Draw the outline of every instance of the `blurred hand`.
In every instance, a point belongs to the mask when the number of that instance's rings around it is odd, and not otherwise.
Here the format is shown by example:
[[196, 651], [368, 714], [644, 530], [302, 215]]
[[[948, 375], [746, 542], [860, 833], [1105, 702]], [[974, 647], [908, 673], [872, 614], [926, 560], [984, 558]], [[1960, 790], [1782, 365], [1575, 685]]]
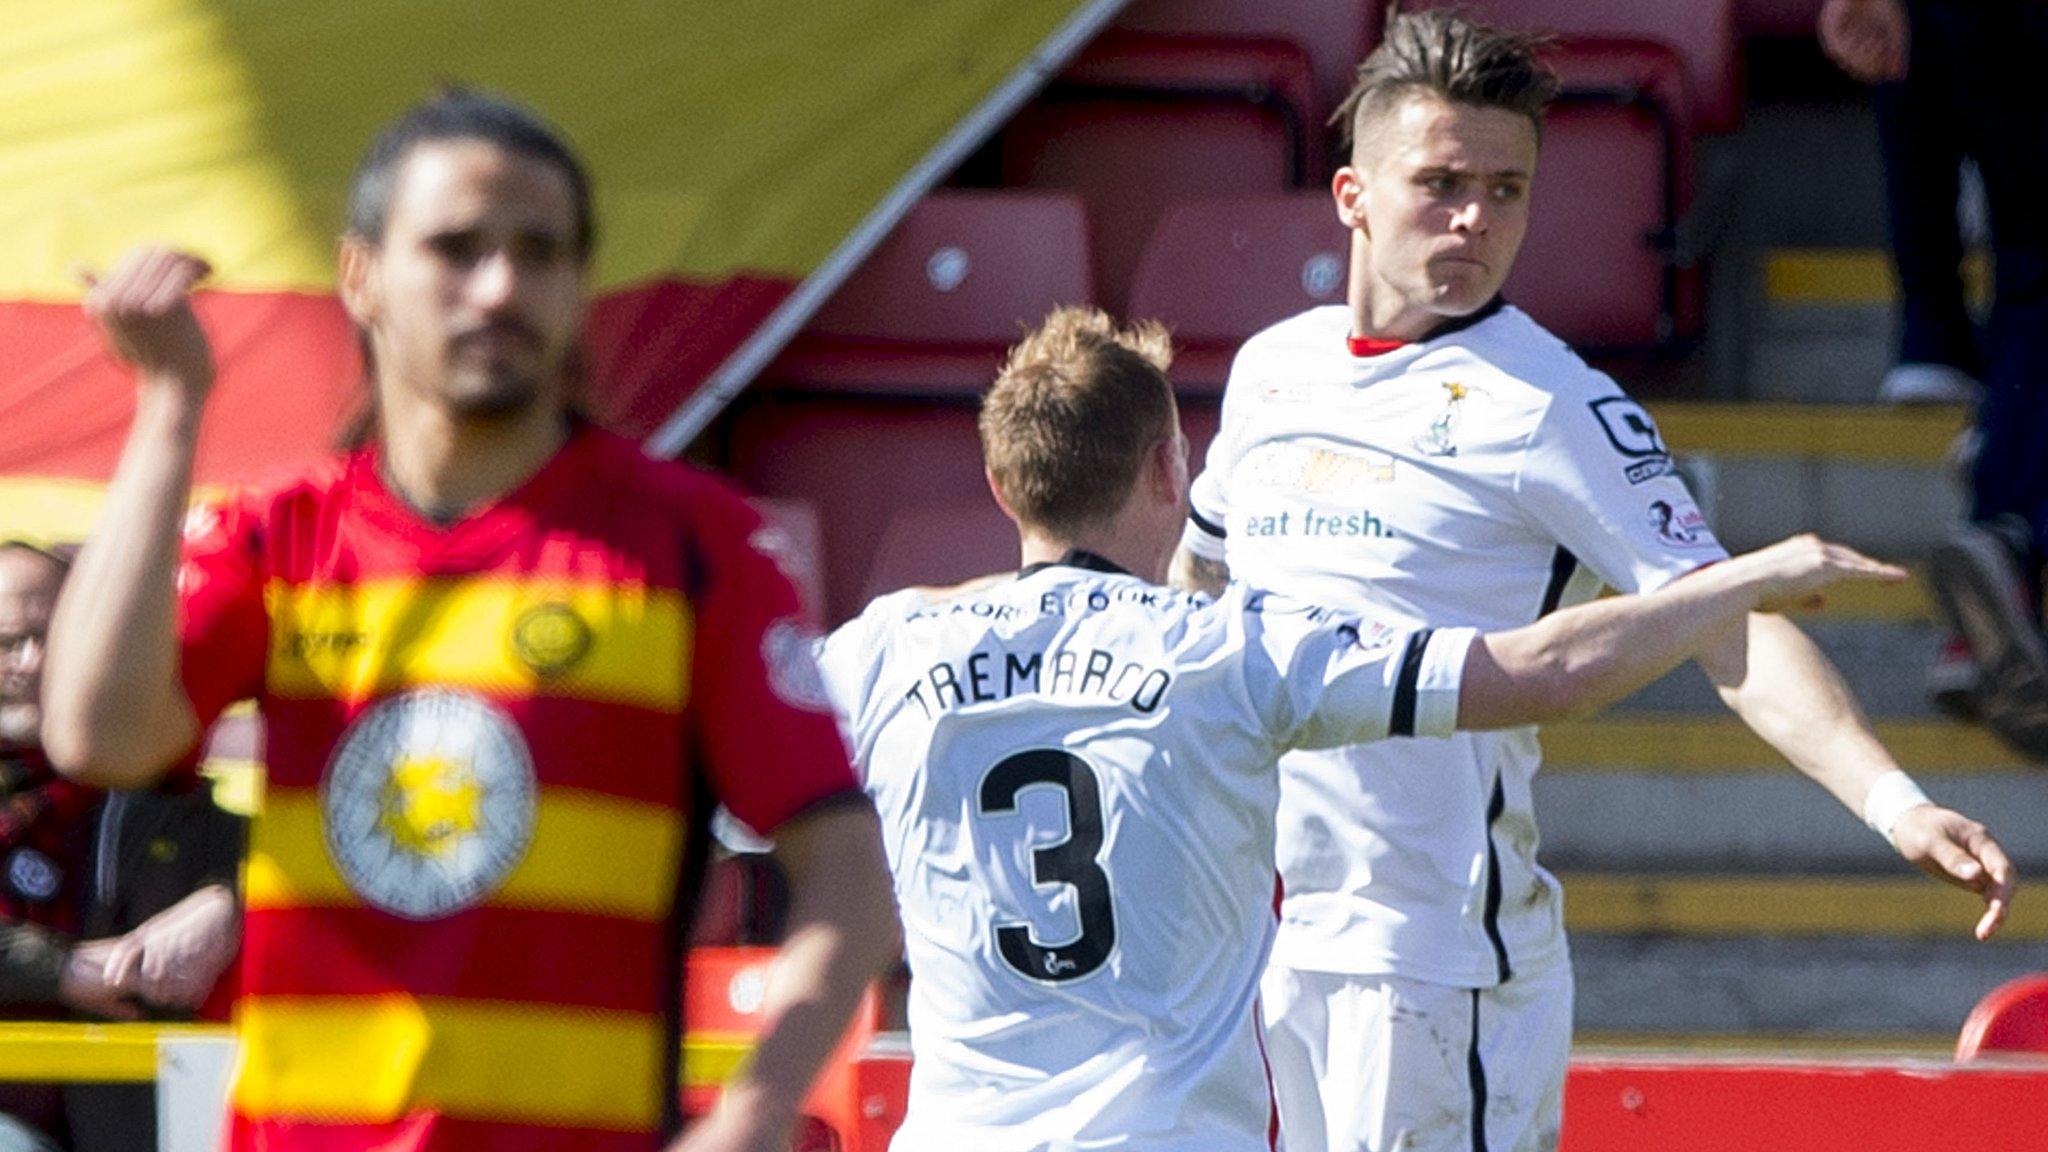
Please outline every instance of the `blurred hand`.
[[1910, 56], [1910, 30], [1902, 0], [1825, 0], [1816, 27], [1821, 46], [1832, 61], [1853, 77], [1867, 84], [1900, 80], [1906, 75]]
[[105, 962], [106, 983], [153, 1006], [183, 1011], [197, 1009], [239, 950], [240, 917], [233, 894], [223, 886], [209, 884], [115, 940]]
[[88, 289], [83, 304], [114, 356], [137, 371], [145, 386], [167, 384], [185, 393], [185, 399], [195, 403], [203, 401], [212, 384], [215, 370], [210, 348], [190, 304], [190, 290], [212, 270], [197, 256], [158, 246], [142, 246], [125, 253], [105, 277], [85, 268], [79, 272]]
[[1932, 804], [1923, 804], [1907, 810], [1893, 827], [1892, 838], [1902, 856], [1931, 876], [1981, 895], [1987, 908], [1975, 928], [1976, 939], [1988, 940], [2006, 918], [2017, 883], [2016, 872], [1998, 843], [1982, 825], [1951, 810]]
[[105, 981], [106, 960], [119, 939], [102, 939], [81, 943], [73, 949], [59, 975], [58, 998], [63, 1005], [77, 1012], [112, 1020], [136, 1020], [140, 1011], [122, 992]]
[[1818, 606], [1823, 588], [1846, 579], [1894, 583], [1906, 580], [1910, 575], [1905, 569], [1871, 558], [1845, 546], [1828, 542], [1810, 534], [1803, 534], [1729, 560], [1724, 564], [1754, 592], [1756, 611], [1777, 612], [1792, 608]]

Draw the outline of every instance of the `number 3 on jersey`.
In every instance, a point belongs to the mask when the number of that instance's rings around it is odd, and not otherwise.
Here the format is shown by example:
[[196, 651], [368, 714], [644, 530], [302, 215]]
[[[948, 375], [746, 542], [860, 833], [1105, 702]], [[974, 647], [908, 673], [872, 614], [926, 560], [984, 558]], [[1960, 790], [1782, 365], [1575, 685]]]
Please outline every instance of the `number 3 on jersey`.
[[1034, 784], [1058, 787], [1065, 800], [1069, 835], [1063, 841], [1034, 850], [1032, 857], [1034, 883], [1041, 886], [1065, 884], [1075, 891], [1081, 933], [1069, 942], [1048, 946], [1033, 939], [1028, 923], [997, 923], [993, 932], [1001, 956], [1008, 965], [1030, 980], [1055, 983], [1079, 979], [1101, 967], [1115, 946], [1116, 930], [1108, 875], [1095, 857], [1102, 847], [1104, 833], [1100, 789], [1096, 773], [1087, 762], [1067, 751], [1054, 749], [1034, 749], [1010, 755], [988, 771], [979, 788], [977, 814], [984, 817], [1016, 813], [1018, 793]]

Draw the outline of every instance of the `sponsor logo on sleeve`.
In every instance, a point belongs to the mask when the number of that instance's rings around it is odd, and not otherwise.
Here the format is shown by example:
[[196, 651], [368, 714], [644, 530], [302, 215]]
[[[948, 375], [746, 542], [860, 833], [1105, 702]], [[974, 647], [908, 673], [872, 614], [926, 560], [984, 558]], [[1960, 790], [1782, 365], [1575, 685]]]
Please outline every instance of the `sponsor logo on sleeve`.
[[1650, 504], [1646, 519], [1659, 540], [1672, 547], [1689, 548], [1708, 546], [1713, 542], [1703, 516], [1697, 507], [1689, 502], [1675, 503], [1658, 499]]
[[1363, 619], [1351, 619], [1339, 624], [1335, 629], [1339, 638], [1360, 649], [1370, 651], [1382, 649], [1392, 644], [1398, 634], [1397, 630], [1383, 622]]
[[1589, 406], [1610, 444], [1626, 461], [1623, 474], [1631, 484], [1640, 484], [1658, 477], [1671, 474], [1674, 470], [1670, 454], [1649, 414], [1637, 403], [1625, 397], [1613, 396], [1592, 401]]

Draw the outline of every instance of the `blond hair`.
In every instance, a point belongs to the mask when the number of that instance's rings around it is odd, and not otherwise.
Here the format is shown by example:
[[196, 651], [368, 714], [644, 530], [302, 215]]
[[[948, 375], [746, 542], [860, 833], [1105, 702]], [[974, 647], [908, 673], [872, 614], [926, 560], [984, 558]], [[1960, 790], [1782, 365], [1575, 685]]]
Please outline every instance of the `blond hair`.
[[1099, 308], [1067, 306], [1058, 309], [1014, 347], [981, 404], [978, 425], [985, 460], [998, 490], [1013, 513], [1028, 524], [1062, 536], [1104, 524], [1122, 508], [1154, 444], [1177, 431], [1177, 412], [1165, 373], [1172, 358], [1167, 329], [1153, 321], [1121, 327]]
[[1456, 10], [1437, 8], [1397, 15], [1391, 9], [1382, 42], [1357, 69], [1354, 85], [1329, 120], [1341, 130], [1345, 154], [1353, 154], [1373, 122], [1415, 94], [1432, 95], [1449, 103], [1514, 112], [1527, 116], [1540, 136], [1544, 111], [1560, 90], [1557, 75], [1535, 57], [1545, 38], [1528, 33], [1475, 23]]

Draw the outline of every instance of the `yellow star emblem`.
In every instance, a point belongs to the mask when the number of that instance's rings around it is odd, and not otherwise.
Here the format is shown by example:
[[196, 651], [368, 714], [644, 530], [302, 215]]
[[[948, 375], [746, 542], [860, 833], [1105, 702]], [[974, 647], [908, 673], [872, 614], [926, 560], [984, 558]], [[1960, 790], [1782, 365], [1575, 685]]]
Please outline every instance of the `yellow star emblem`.
[[379, 826], [398, 847], [416, 856], [442, 856], [452, 849], [461, 836], [477, 831], [480, 821], [481, 789], [467, 765], [453, 763], [440, 757], [407, 757], [394, 764], [383, 794]]

